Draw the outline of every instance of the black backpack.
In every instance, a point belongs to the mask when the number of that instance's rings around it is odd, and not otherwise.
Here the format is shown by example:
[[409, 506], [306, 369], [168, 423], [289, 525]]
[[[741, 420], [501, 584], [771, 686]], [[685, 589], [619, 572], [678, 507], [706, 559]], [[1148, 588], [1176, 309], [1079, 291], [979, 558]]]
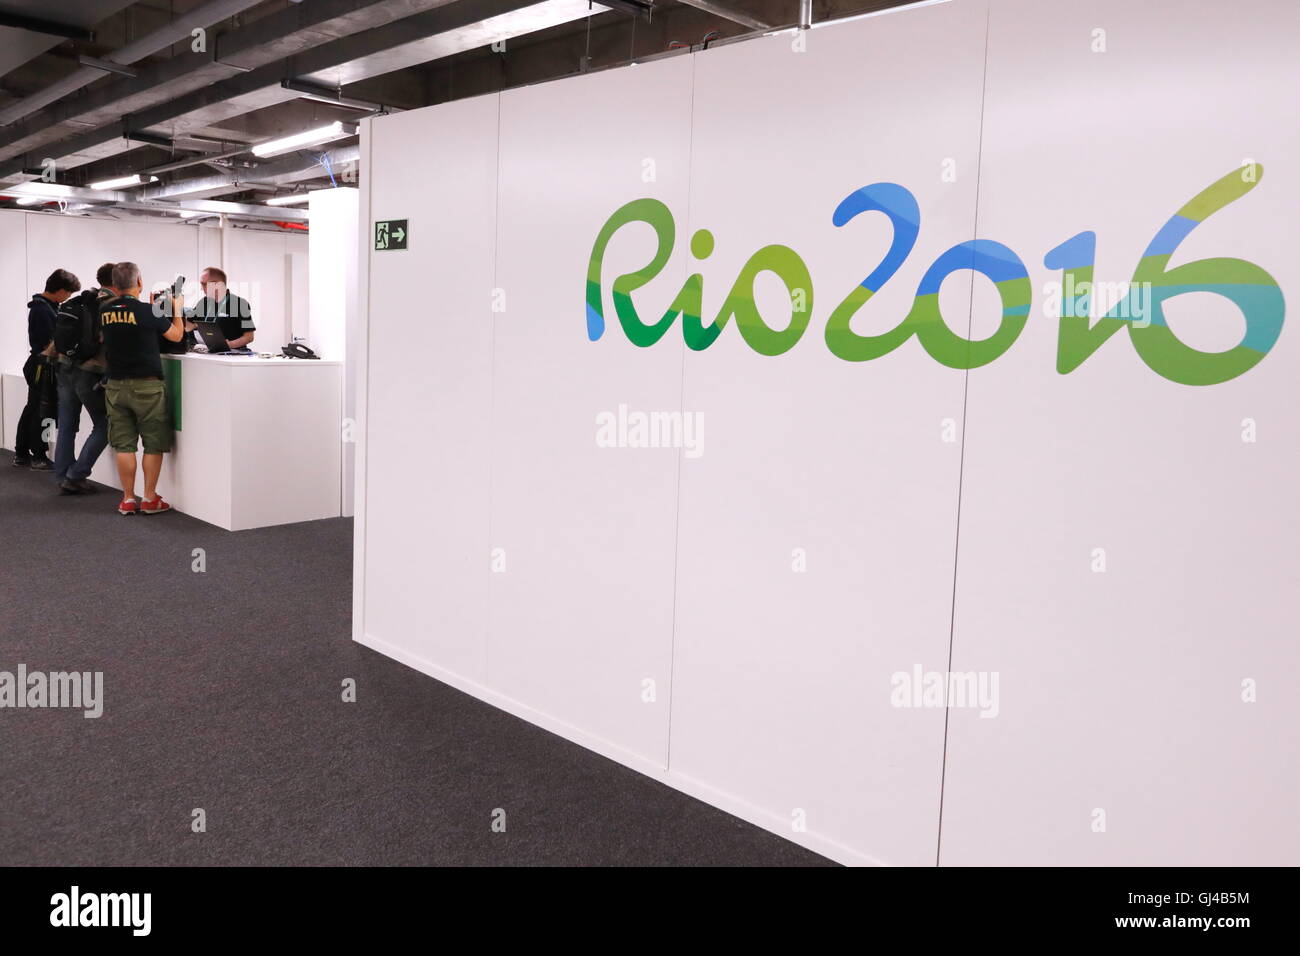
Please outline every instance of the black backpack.
[[84, 362], [98, 355], [102, 348], [100, 337], [100, 314], [99, 293], [94, 290], [86, 290], [68, 299], [61, 306], [56, 316], [53, 341], [56, 352], [76, 363]]

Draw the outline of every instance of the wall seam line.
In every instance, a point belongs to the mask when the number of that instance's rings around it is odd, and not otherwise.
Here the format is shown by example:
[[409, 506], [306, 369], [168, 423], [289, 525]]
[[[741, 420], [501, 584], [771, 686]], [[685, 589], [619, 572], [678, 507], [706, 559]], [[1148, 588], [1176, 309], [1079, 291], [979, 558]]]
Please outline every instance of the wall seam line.
[[[679, 551], [681, 523], [681, 479], [685, 449], [681, 448], [677, 457], [677, 475], [675, 509], [676, 515], [674, 542], [671, 633], [670, 639], [667, 744], [665, 752], [665, 770], [671, 770], [671, 756], [677, 625], [677, 602], [679, 590]], [[695, 117], [695, 107], [694, 100], [698, 54], [691, 53], [690, 103], [689, 112], [690, 117], [687, 162], [687, 195], [686, 218], [689, 233], [693, 218], [691, 211]], [[679, 392], [679, 408], [684, 420], [687, 413], [685, 406], [685, 390], [687, 347], [683, 338]]]
[[[948, 677], [951, 673], [953, 660], [962, 506], [963, 495], [970, 369], [968, 360], [963, 377], [962, 412], [957, 490], [948, 654], [944, 682], [944, 725], [939, 796], [939, 807], [936, 832], [935, 867], [941, 865], [943, 812], [945, 792], [951, 707], [948, 698], [951, 682]], [[993, 0], [987, 2], [982, 72], [979, 133], [978, 138], [972, 241], [978, 238], [984, 126], [986, 106], [989, 31]], [[975, 277], [971, 274], [966, 335], [968, 356], [973, 325], [973, 304]]]

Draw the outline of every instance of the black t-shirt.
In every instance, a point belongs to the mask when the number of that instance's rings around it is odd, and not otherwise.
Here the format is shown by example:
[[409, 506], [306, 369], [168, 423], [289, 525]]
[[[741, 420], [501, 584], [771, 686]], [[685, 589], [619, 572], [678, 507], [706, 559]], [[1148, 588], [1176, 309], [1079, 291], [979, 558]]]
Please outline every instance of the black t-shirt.
[[[152, 304], [139, 301], [130, 295], [103, 301], [101, 306], [100, 319], [109, 379], [123, 379], [161, 377], [160, 335], [171, 327], [171, 316], [156, 314]], [[166, 299], [159, 301], [159, 310], [166, 308]]]
[[255, 329], [251, 316], [251, 308], [247, 300], [228, 291], [223, 299], [216, 301], [205, 295], [195, 305], [188, 313], [188, 318], [216, 322], [227, 342], [238, 338]]

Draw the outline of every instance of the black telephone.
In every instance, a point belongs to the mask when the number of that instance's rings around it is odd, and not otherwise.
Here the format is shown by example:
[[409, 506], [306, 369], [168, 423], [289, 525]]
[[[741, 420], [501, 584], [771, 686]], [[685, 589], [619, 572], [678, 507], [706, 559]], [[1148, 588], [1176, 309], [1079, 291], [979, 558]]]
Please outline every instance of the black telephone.
[[317, 360], [320, 358], [311, 348], [300, 342], [291, 342], [282, 347], [281, 354], [288, 358], [307, 359], [312, 359]]
[[171, 292], [172, 297], [179, 297], [183, 295], [183, 290], [186, 280], [183, 275], [178, 275], [172, 287]]

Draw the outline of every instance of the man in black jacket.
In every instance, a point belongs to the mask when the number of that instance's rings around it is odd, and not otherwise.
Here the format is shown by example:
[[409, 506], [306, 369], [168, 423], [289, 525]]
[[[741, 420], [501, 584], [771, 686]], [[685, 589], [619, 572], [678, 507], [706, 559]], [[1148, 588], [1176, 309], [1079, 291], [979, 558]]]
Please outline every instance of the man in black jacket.
[[30, 354], [22, 369], [28, 386], [27, 402], [20, 416], [15, 440], [13, 465], [39, 471], [50, 471], [54, 467], [48, 456], [48, 444], [45, 438], [45, 419], [53, 421], [55, 413], [55, 394], [53, 370], [49, 357], [58, 307], [81, 288], [78, 278], [67, 270], [57, 269], [47, 279], [44, 292], [35, 294], [29, 303], [28, 328]]

